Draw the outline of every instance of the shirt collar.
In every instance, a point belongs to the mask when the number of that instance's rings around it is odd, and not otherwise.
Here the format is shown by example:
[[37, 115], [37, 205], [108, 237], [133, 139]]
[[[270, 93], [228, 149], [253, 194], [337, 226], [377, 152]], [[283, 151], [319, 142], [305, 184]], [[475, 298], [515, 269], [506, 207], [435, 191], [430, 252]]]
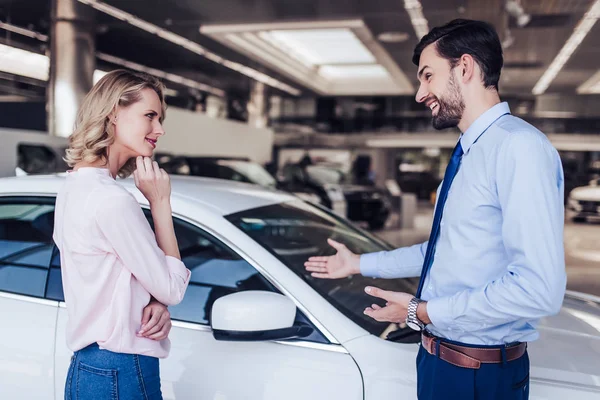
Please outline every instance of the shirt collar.
[[90, 175], [88, 174], [106, 176], [110, 177], [110, 172], [107, 168], [89, 167], [81, 167], [77, 169], [79, 170], [69, 170], [67, 171], [67, 175], [71, 175], [75, 173], [78, 173], [78, 175]]
[[468, 152], [470, 148], [486, 129], [501, 116], [507, 113], [510, 113], [510, 109], [507, 102], [502, 102], [495, 105], [489, 109], [476, 119], [466, 131], [461, 136], [460, 140], [464, 155]]

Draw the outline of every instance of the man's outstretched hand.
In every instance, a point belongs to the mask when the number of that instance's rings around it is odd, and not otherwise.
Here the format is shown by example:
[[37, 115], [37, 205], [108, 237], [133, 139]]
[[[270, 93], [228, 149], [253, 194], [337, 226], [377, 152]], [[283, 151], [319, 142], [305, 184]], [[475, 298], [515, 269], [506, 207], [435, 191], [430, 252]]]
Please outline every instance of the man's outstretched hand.
[[344, 278], [354, 274], [360, 274], [360, 256], [351, 252], [344, 244], [328, 239], [328, 244], [338, 251], [335, 255], [329, 256], [310, 257], [308, 261], [304, 264], [307, 271], [315, 278], [330, 279], [335, 279]]

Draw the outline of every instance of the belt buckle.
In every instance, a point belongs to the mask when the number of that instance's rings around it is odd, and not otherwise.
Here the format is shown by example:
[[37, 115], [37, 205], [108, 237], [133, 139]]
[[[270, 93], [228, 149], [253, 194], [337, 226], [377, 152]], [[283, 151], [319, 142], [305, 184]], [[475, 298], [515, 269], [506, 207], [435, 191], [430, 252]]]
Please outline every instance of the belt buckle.
[[437, 355], [435, 350], [439, 342], [440, 343], [441, 343], [440, 339], [432, 335], [424, 335], [426, 339], [426, 343], [425, 348], [429, 354], [436, 356]]

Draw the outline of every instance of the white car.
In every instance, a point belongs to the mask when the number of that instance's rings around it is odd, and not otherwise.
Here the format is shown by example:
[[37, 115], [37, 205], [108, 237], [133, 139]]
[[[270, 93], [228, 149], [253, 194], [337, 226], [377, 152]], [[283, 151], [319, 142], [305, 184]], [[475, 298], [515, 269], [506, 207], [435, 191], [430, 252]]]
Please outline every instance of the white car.
[[[172, 177], [172, 208], [182, 259], [193, 274], [183, 303], [170, 309], [174, 322], [170, 336], [172, 343], [171, 356], [161, 362], [162, 391], [165, 399], [258, 400], [375, 400], [416, 398], [416, 359], [418, 335], [405, 326], [375, 322], [361, 312], [374, 301], [362, 291], [370, 283], [390, 290], [415, 291], [417, 279], [374, 280], [360, 276], [337, 280], [316, 280], [304, 272], [303, 263], [308, 256], [332, 254], [325, 240], [330, 237], [347, 244], [350, 249], [359, 253], [391, 249], [388, 245], [333, 214], [287, 194], [229, 181]], [[66, 308], [63, 299], [58, 252], [52, 242], [55, 194], [63, 182], [63, 176], [0, 178], [0, 399], [62, 399], [71, 352], [65, 345]], [[600, 299], [581, 294], [569, 294], [559, 315], [545, 319], [540, 324], [541, 339], [530, 344], [532, 399], [599, 399], [600, 391]], [[150, 219], [147, 203], [130, 178], [120, 182], [135, 195]]]
[[568, 218], [578, 222], [582, 222], [588, 218], [600, 218], [600, 178], [590, 181], [588, 186], [577, 187], [570, 192], [568, 200], [566, 213]]

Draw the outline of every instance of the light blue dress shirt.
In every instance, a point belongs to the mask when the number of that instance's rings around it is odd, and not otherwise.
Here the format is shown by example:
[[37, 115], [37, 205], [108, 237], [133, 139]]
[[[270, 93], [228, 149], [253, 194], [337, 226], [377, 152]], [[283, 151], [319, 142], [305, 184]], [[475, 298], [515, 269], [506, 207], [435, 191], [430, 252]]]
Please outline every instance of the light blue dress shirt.
[[[539, 337], [536, 327], [540, 317], [559, 313], [566, 287], [563, 239], [564, 211], [564, 177], [558, 153], [544, 134], [526, 122], [511, 115], [507, 103], [500, 103], [486, 111], [461, 135], [460, 142], [464, 152], [459, 170], [451, 186], [445, 206], [433, 263], [424, 283], [422, 298], [428, 301], [427, 310], [432, 323], [426, 327], [434, 335], [469, 344], [492, 345], [532, 341]], [[426, 243], [391, 251], [361, 255], [360, 272], [365, 276], [386, 278], [420, 277], [427, 247]]]

